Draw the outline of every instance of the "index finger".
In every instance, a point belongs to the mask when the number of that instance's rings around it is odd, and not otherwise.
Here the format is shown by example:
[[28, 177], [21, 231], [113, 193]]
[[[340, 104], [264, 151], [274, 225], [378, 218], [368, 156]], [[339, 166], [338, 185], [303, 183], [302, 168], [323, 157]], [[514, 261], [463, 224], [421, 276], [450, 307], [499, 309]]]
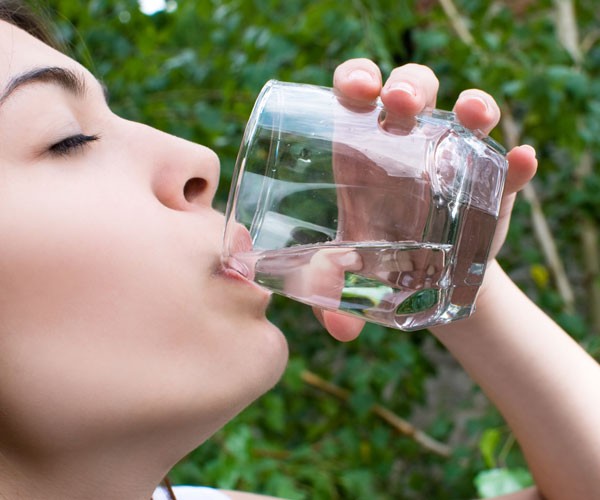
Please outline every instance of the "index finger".
[[327, 330], [332, 337], [341, 342], [349, 342], [356, 339], [360, 334], [365, 323], [365, 321], [357, 317], [353, 317], [331, 311], [315, 308], [313, 308], [314, 314], [323, 327]]

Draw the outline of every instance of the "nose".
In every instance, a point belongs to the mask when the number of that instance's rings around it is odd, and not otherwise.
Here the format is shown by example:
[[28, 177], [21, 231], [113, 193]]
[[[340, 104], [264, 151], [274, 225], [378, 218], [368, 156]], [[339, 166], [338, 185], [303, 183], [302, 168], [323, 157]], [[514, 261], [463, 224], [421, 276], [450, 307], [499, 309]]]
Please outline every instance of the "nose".
[[152, 150], [150, 161], [153, 165], [151, 184], [154, 195], [165, 206], [171, 209], [181, 211], [190, 211], [211, 206], [218, 184], [220, 170], [218, 157], [211, 149], [159, 131], [143, 126], [146, 130], [147, 149]]

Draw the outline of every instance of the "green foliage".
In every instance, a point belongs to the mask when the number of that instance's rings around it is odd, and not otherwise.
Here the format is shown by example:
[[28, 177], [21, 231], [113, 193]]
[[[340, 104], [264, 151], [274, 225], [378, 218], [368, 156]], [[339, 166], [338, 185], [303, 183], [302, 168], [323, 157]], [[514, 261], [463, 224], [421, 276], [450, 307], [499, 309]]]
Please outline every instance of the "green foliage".
[[501, 440], [501, 433], [499, 429], [491, 428], [485, 430], [479, 442], [480, 451], [486, 467], [492, 468], [496, 466], [496, 450]]
[[531, 475], [526, 469], [519, 468], [513, 469], [495, 469], [483, 471], [478, 474], [475, 480], [477, 491], [481, 498], [491, 498], [512, 493], [533, 485], [533, 481]]
[[[329, 85], [335, 65], [350, 57], [373, 57], [387, 75], [393, 67], [411, 60], [431, 66], [441, 79], [438, 107], [450, 108], [461, 90], [475, 86], [488, 90], [522, 125], [522, 140], [536, 146], [541, 167], [535, 184], [577, 297], [577, 308], [567, 313], [531, 227], [530, 206], [518, 199], [508, 240], [500, 258], [521, 287], [594, 354], [600, 355], [600, 342], [590, 326], [589, 272], [582, 260], [581, 220], [598, 224], [600, 176], [595, 169], [581, 181], [575, 182], [578, 163], [586, 151], [596, 163], [600, 155], [600, 46], [598, 42], [598, 10], [594, 0], [577, 1], [577, 19], [584, 57], [578, 66], [559, 40], [552, 2], [454, 0], [474, 40], [461, 41], [439, 3], [422, 0], [323, 1], [283, 0], [178, 0], [174, 11], [142, 15], [135, 0], [52, 1], [60, 35], [76, 56], [96, 73], [110, 89], [112, 107], [120, 114], [214, 148], [222, 159], [222, 181], [215, 204], [223, 209], [243, 128], [260, 87], [270, 78]], [[277, 296], [270, 311], [271, 318], [288, 336], [291, 354], [289, 368], [280, 384], [175, 468], [173, 480], [249, 490], [296, 499], [453, 499], [495, 495], [531, 484], [522, 456], [495, 410], [476, 406], [477, 389], [449, 409], [428, 400], [443, 351], [426, 333], [406, 334], [370, 324], [358, 341], [343, 345], [329, 338], [306, 307]], [[395, 430], [369, 410], [377, 402], [407, 420], [417, 419], [423, 430], [442, 442], [452, 442], [452, 457], [441, 458]], [[351, 393], [345, 402], [307, 384], [301, 375], [307, 369]], [[499, 128], [493, 134], [501, 143], [506, 139]]]

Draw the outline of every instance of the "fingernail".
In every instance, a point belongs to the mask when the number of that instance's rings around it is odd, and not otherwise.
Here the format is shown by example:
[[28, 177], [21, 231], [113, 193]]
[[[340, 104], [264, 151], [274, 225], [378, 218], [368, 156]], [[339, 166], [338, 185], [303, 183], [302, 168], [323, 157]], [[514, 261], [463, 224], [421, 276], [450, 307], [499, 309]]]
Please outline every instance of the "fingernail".
[[387, 86], [387, 90], [394, 90], [394, 91], [398, 90], [406, 93], [412, 96], [416, 96], [416, 91], [414, 86], [407, 82], [400, 81], [402, 82], [395, 82], [391, 83]]
[[348, 79], [354, 81], [372, 82], [374, 79], [373, 75], [367, 71], [359, 69], [355, 69], [357, 70], [354, 70], [348, 74]]
[[486, 100], [478, 96], [474, 95], [468, 95], [468, 94], [463, 96], [463, 99], [473, 101], [479, 102], [481, 105], [484, 111], [487, 112], [488, 110], [488, 104]]
[[360, 257], [355, 252], [351, 251], [350, 252], [335, 256], [334, 258], [336, 263], [341, 266], [346, 267], [357, 265], [360, 261]]
[[537, 156], [535, 148], [530, 145], [526, 144], [520, 146], [521, 148], [525, 148], [529, 150], [530, 150], [534, 157], [538, 157]]

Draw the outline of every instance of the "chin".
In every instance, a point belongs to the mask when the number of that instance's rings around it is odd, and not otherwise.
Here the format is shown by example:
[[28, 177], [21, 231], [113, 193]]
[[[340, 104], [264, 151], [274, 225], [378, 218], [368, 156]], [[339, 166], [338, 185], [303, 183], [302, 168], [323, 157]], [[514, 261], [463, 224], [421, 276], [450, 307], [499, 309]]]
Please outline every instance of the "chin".
[[191, 380], [202, 381], [202, 376], [189, 372], [183, 379], [187, 381], [181, 386], [183, 391], [172, 391], [172, 385], [165, 398], [172, 398], [170, 403], [165, 404], [164, 398], [160, 398], [163, 417], [162, 421], [169, 430], [171, 436], [178, 444], [175, 461], [201, 444], [246, 408], [277, 384], [284, 372], [288, 361], [288, 346], [285, 337], [277, 327], [263, 318], [260, 324], [255, 323], [243, 333], [253, 338], [251, 342], [245, 343], [239, 338], [228, 339], [229, 343], [245, 344], [242, 351], [237, 351], [236, 356], [227, 360], [223, 357], [221, 362], [202, 375], [211, 381], [208, 386], [204, 384], [195, 387], [190, 384]]
[[269, 322], [265, 322], [265, 330], [258, 347], [257, 351], [253, 352], [248, 358], [248, 364], [245, 370], [245, 383], [240, 385], [239, 400], [246, 407], [276, 385], [281, 378], [287, 365], [289, 353], [287, 341], [283, 334], [276, 326]]
[[271, 323], [267, 321], [264, 341], [261, 345], [262, 355], [255, 360], [259, 365], [261, 369], [266, 367], [264, 380], [261, 385], [265, 388], [257, 395], [259, 396], [273, 387], [280, 379], [286, 368], [289, 355], [289, 350], [287, 341], [281, 330]]
[[221, 427], [275, 386], [281, 378], [287, 365], [289, 352], [287, 342], [281, 331], [274, 325], [268, 322], [265, 337], [261, 339], [260, 348], [252, 352], [239, 367], [241, 371], [236, 374], [237, 382], [229, 386], [229, 391], [223, 392], [228, 394], [226, 400], [222, 401], [224, 405], [222, 414], [224, 418], [219, 426]]

